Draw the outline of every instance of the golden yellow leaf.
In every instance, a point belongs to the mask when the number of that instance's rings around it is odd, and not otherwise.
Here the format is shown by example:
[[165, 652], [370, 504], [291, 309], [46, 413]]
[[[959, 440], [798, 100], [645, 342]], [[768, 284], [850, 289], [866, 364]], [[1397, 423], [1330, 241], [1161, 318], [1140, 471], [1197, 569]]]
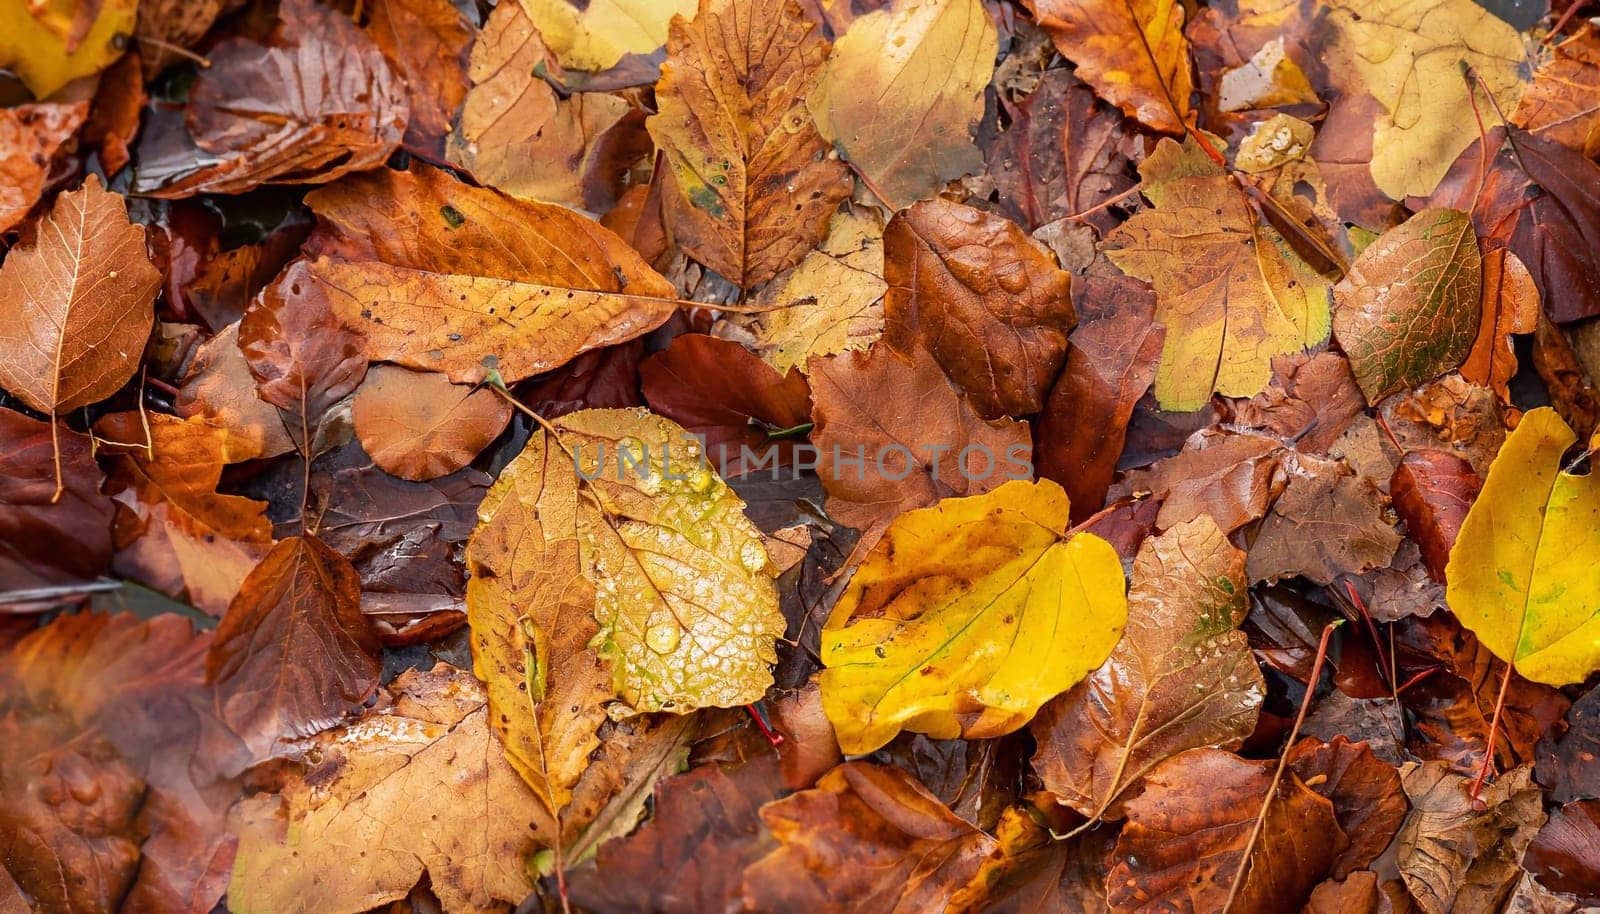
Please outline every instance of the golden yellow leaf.
[[1542, 407], [1528, 412], [1506, 439], [1489, 470], [1485, 484], [1460, 528], [1446, 571], [1448, 606], [1496, 656], [1510, 663], [1527, 679], [1556, 686], [1579, 682], [1600, 667], [1600, 535], [1600, 474], [1575, 475], [1563, 469], [1565, 453], [1578, 438], [1553, 409]]
[[983, 169], [983, 158], [972, 138], [973, 126], [983, 113], [982, 93], [992, 77], [998, 42], [997, 30], [980, 0], [898, 0], [889, 8], [857, 18], [836, 45], [823, 76], [806, 101], [821, 133], [853, 166], [878, 198], [897, 211], [935, 193], [948, 181]]
[[1271, 357], [1320, 343], [1329, 332], [1329, 282], [1301, 259], [1278, 233], [1261, 219], [1234, 180], [1201, 153], [1191, 138], [1181, 145], [1166, 139], [1140, 167], [1144, 194], [1156, 207], [1136, 215], [1107, 236], [1107, 256], [1123, 272], [1152, 283], [1157, 295], [1157, 318], [1167, 329], [1154, 394], [1164, 408], [1183, 411], [1199, 409], [1216, 391], [1228, 396], [1253, 397], [1271, 380]]
[[804, 103], [828, 55], [829, 44], [796, 0], [703, 0], [696, 18], [675, 20], [656, 94], [658, 112], [646, 124], [670, 170], [664, 208], [667, 225], [687, 254], [742, 288], [760, 284], [800, 261], [826, 233], [829, 218], [854, 187], [845, 164], [831, 156]]
[[44, 99], [72, 80], [99, 72], [123, 54], [123, 41], [133, 35], [139, 0], [104, 0], [90, 25], [84, 22], [83, 8], [91, 5], [80, 0], [7, 0], [0, 4], [0, 67], [14, 71], [38, 99]]
[[885, 745], [903, 728], [941, 738], [981, 739], [999, 736], [1024, 726], [1043, 703], [1071, 687], [1104, 661], [1121, 637], [1128, 611], [1121, 562], [1111, 545], [1093, 534], [1068, 534], [1069, 502], [1056, 482], [1012, 480], [984, 495], [946, 499], [931, 507], [906, 512], [894, 522], [857, 571], [823, 627], [821, 684], [824, 709], [846, 753], [866, 753]]
[[581, 4], [566, 0], [521, 0], [521, 4], [549, 47], [557, 54], [563, 66], [579, 70], [598, 71], [614, 67], [627, 53], [648, 54], [665, 44], [670, 22], [675, 15], [693, 16], [697, 0], [595, 0]]
[[1062, 55], [1076, 64], [1076, 75], [1093, 87], [1096, 93], [1151, 128], [1173, 134], [1183, 134], [1193, 84], [1188, 42], [1183, 34], [1184, 6], [1176, 0], [1025, 0], [1041, 26], [1048, 32]]
[[[1382, 107], [1375, 119], [1370, 170], [1377, 187], [1393, 199], [1431, 194], [1460, 153], [1479, 138], [1477, 121], [1472, 115], [1474, 99], [1487, 127], [1499, 122], [1495, 106], [1482, 96], [1485, 86], [1502, 111], [1514, 110], [1524, 87], [1520, 74], [1525, 58], [1522, 40], [1514, 28], [1471, 0], [1329, 0], [1328, 23], [1335, 32], [1327, 52], [1329, 71], [1347, 94], [1369, 93]], [[1470, 66], [1483, 85], [1469, 85], [1462, 64]]]

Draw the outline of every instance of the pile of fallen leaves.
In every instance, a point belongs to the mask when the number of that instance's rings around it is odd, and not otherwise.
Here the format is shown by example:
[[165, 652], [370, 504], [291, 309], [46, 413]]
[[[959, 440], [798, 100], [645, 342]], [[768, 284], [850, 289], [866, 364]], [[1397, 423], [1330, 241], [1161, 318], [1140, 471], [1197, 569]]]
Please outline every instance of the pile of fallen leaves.
[[1600, 608], [1600, 28], [1578, 0], [130, 0], [0, 0], [0, 911], [78, 914], [467, 914], [471, 912], [1064, 912], [1080, 914], [1573, 914], [1600, 899]]

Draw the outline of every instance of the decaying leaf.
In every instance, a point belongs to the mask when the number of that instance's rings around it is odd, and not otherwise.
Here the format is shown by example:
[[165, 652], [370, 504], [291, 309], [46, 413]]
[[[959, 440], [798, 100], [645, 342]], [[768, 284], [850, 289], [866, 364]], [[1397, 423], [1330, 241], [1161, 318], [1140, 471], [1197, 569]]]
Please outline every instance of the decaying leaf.
[[88, 113], [88, 106], [82, 103], [47, 103], [23, 105], [0, 109], [0, 192], [0, 232], [8, 232], [18, 225], [40, 199], [53, 162], [69, 143]]
[[743, 288], [760, 284], [799, 262], [825, 234], [830, 216], [853, 189], [847, 169], [829, 150], [806, 109], [806, 97], [820, 76], [830, 45], [796, 0], [702, 0], [698, 14], [674, 22], [657, 94], [658, 112], [647, 124], [670, 173], [664, 211], [668, 228], [687, 254]]
[[1453, 612], [1493, 653], [1533, 681], [1559, 685], [1581, 681], [1600, 666], [1600, 567], [1592, 560], [1600, 530], [1600, 475], [1575, 475], [1566, 468], [1565, 453], [1577, 438], [1553, 410], [1541, 407], [1526, 414], [1500, 450], [1449, 554], [1447, 599]]
[[806, 101], [822, 135], [855, 169], [876, 197], [896, 210], [933, 195], [945, 182], [983, 169], [983, 157], [972, 140], [972, 128], [983, 112], [982, 93], [993, 72], [998, 39], [994, 24], [980, 0], [896, 0], [890, 6], [857, 18], [835, 46], [820, 80]]
[[1185, 750], [1204, 747], [1236, 749], [1253, 727], [1266, 689], [1239, 626], [1248, 609], [1243, 553], [1231, 546], [1211, 518], [1203, 515], [1145, 541], [1133, 566], [1126, 633], [1103, 665], [1065, 695], [1046, 705], [1030, 726], [1039, 747], [1032, 762], [1048, 790], [1060, 801], [1093, 818], [1120, 813], [1119, 799], [1156, 764]]
[[1183, 133], [1193, 86], [1189, 46], [1183, 32], [1184, 6], [1172, 0], [1027, 0], [1027, 4], [1063, 54], [1076, 65], [1076, 74], [1095, 88], [1096, 92], [1150, 128], [1172, 134]]
[[48, 415], [63, 413], [108, 397], [132, 377], [154, 322], [152, 303], [162, 277], [146, 257], [143, 228], [129, 223], [123, 198], [105, 190], [92, 175], [80, 190], [61, 195], [41, 225], [34, 243], [12, 251], [0, 267], [0, 385], [32, 408]]
[[379, 366], [371, 370], [352, 401], [352, 418], [363, 447], [377, 465], [401, 478], [421, 481], [447, 475], [467, 465], [504, 430], [512, 415], [511, 404], [490, 389], [452, 383], [442, 375], [412, 371], [392, 366]]
[[1026, 724], [1042, 704], [1073, 685], [1101, 663], [1121, 637], [1128, 609], [1120, 563], [1109, 543], [1089, 533], [1068, 534], [1068, 498], [1055, 483], [1014, 480], [985, 495], [950, 499], [899, 516], [856, 572], [823, 626], [822, 703], [845, 752], [854, 754], [875, 750], [904, 728], [942, 738], [988, 738], [1011, 732]]
[[1471, 798], [1468, 778], [1453, 773], [1441, 761], [1409, 766], [1403, 774], [1405, 790], [1412, 808], [1397, 838], [1399, 870], [1409, 892], [1425, 914], [1445, 914], [1456, 911], [1494, 911], [1511, 890], [1519, 869], [1518, 861], [1544, 821], [1537, 788], [1530, 785], [1530, 771], [1525, 767], [1507, 773], [1484, 789], [1478, 801]]

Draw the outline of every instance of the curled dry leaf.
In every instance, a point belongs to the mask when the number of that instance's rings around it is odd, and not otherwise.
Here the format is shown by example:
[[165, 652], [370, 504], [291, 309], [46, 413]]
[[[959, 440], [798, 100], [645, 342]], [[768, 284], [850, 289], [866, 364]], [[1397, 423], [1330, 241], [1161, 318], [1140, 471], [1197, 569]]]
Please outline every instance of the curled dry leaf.
[[823, 627], [821, 687], [824, 707], [845, 753], [858, 754], [879, 748], [904, 728], [942, 738], [992, 738], [1021, 728], [1045, 702], [1071, 687], [1102, 662], [1121, 637], [1128, 610], [1120, 562], [1110, 544], [1089, 533], [1068, 533], [1068, 499], [1055, 483], [1013, 480], [984, 495], [943, 500], [933, 507], [906, 512], [893, 522], [851, 579]]
[[[86, 436], [58, 429], [53, 437], [50, 425], [8, 409], [0, 411], [0, 592], [77, 582], [94, 578], [109, 566], [112, 552], [111, 524], [114, 513], [113, 503], [99, 492], [104, 476], [94, 460], [92, 444]], [[59, 446], [63, 488], [58, 499], [54, 449]]]
[[376, 44], [345, 15], [310, 0], [285, 0], [277, 33], [264, 43], [243, 36], [226, 40], [208, 52], [211, 66], [201, 71], [190, 91], [185, 116], [187, 138], [151, 126], [141, 150], [135, 186], [144, 195], [170, 198], [205, 193], [241, 193], [265, 183], [324, 183], [347, 173], [381, 165], [400, 144], [406, 129], [409, 111], [404, 82], [393, 73]]
[[885, 327], [883, 345], [903, 353], [925, 348], [969, 398], [978, 414], [986, 419], [1037, 413], [1065, 358], [1068, 334], [1076, 321], [1070, 294], [1072, 277], [1055, 265], [1054, 258], [1011, 221], [941, 199], [919, 203], [893, 217], [885, 230]]
[[56, 157], [65, 150], [87, 116], [89, 106], [81, 102], [28, 104], [0, 109], [0, 232], [8, 232], [17, 227], [40, 199]]
[[1334, 290], [1333, 330], [1369, 403], [1418, 385], [1460, 365], [1471, 350], [1480, 325], [1483, 267], [1468, 214], [1455, 209], [1428, 209], [1387, 232], [1363, 251]]
[[80, 189], [62, 194], [39, 226], [32, 243], [15, 248], [0, 266], [0, 385], [39, 412], [55, 416], [107, 398], [132, 377], [154, 322], [152, 304], [162, 277], [146, 256], [144, 228], [130, 224], [122, 196], [104, 190], [98, 178], [91, 175]]
[[1516, 255], [1502, 247], [1496, 247], [1484, 255], [1480, 321], [1476, 338], [1460, 369], [1462, 377], [1473, 383], [1492, 387], [1503, 403], [1511, 403], [1509, 383], [1518, 369], [1511, 335], [1533, 332], [1537, 327], [1540, 312], [1538, 292], [1531, 275]]
[[983, 92], [993, 74], [999, 34], [980, 0], [896, 0], [888, 7], [855, 19], [838, 42], [807, 102], [821, 135], [853, 166], [874, 195], [895, 211], [935, 194], [945, 182], [983, 169], [983, 157], [972, 140], [973, 126], [983, 113]]
[[868, 353], [854, 352], [809, 362], [816, 424], [811, 437], [818, 450], [818, 469], [828, 496], [826, 508], [833, 519], [865, 531], [857, 554], [865, 552], [889, 522], [905, 510], [926, 506], [946, 496], [979, 494], [1009, 479], [1026, 477], [1029, 438], [1026, 424], [1008, 419], [984, 421], [923, 349], [915, 349], [908, 360], [882, 345]]
[[392, 366], [373, 367], [354, 397], [351, 410], [357, 436], [375, 464], [403, 479], [421, 481], [447, 475], [466, 466], [503, 431], [511, 419], [512, 405], [488, 388], [454, 384], [443, 375], [415, 372]]
[[585, 351], [624, 342], [649, 332], [676, 312], [672, 285], [649, 268], [622, 240], [593, 221], [563, 207], [527, 201], [457, 182], [442, 171], [416, 166], [409, 172], [384, 171], [356, 177], [307, 197], [322, 225], [308, 247], [321, 256], [305, 265], [305, 295], [323, 299], [336, 315], [365, 337], [368, 356], [427, 371], [440, 371], [456, 382], [478, 382], [496, 370], [505, 384], [559, 367]]
[[207, 657], [207, 680], [215, 687], [219, 717], [249, 745], [256, 758], [266, 758], [278, 745], [322, 731], [362, 704], [376, 690], [380, 670], [378, 638], [360, 610], [360, 581], [349, 562], [313, 536], [282, 539], [245, 578], [219, 625]]
[[658, 112], [647, 124], [668, 169], [664, 213], [669, 231], [687, 254], [742, 288], [759, 285], [799, 262], [821, 240], [839, 203], [850, 195], [853, 186], [845, 164], [833, 157], [806, 109], [806, 97], [819, 78], [831, 46], [797, 0], [702, 0], [697, 16], [675, 20], [656, 93]]
[[471, 172], [478, 180], [515, 196], [597, 211], [609, 209], [616, 198], [624, 171], [649, 150], [642, 112], [621, 96], [599, 92], [581, 92], [562, 98], [551, 83], [556, 65], [520, 2], [496, 5], [473, 45], [469, 73], [472, 83], [447, 150], [450, 162]]
[[1544, 820], [1539, 791], [1530, 781], [1530, 768], [1524, 767], [1505, 773], [1473, 800], [1468, 778], [1451, 772], [1446, 764], [1436, 761], [1407, 767], [1402, 773], [1405, 791], [1412, 807], [1399, 833], [1396, 846], [1401, 877], [1420, 910], [1428, 914], [1446, 914], [1458, 911], [1495, 911], [1520, 874], [1519, 860]]
[[[997, 849], [997, 841], [952, 813], [920, 784], [899, 769], [862, 762], [847, 762], [825, 775], [815, 787], [762, 807], [761, 818], [781, 846], [745, 869], [743, 877], [744, 907], [748, 910], [805, 911], [821, 914], [843, 914], [866, 907], [896, 914], [939, 910], [978, 874], [984, 859]], [[840, 862], [872, 860], [873, 866], [841, 866]]]
[[1235, 749], [1254, 728], [1266, 688], [1238, 625], [1249, 611], [1243, 552], [1231, 546], [1211, 517], [1203, 515], [1144, 541], [1134, 562], [1126, 632], [1105, 663], [1071, 691], [1047, 704], [1030, 726], [1039, 747], [1032, 762], [1046, 788], [1061, 802], [1094, 819], [1120, 816], [1120, 798], [1157, 764], [1185, 750], [1204, 747]]
[[1184, 6], [1173, 0], [1027, 0], [1026, 4], [1053, 39], [1061, 54], [1075, 64], [1077, 75], [1092, 86], [1098, 94], [1150, 128], [1167, 133], [1184, 133], [1193, 85], [1189, 45], [1183, 32]]
[[[227, 900], [229, 909], [244, 914], [353, 914], [405, 897], [425, 871], [443, 908], [453, 914], [492, 914], [521, 901], [532, 889], [523, 861], [533, 852], [540, 810], [534, 797], [513, 770], [487, 722], [489, 711], [483, 692], [470, 675], [441, 663], [430, 671], [407, 670], [390, 685], [389, 702], [366, 713], [354, 723], [322, 735], [309, 745], [311, 768], [289, 776], [279, 793], [248, 797], [236, 807], [229, 824], [240, 840]], [[347, 877], [330, 880], [305, 860], [347, 859]]]
[[1167, 329], [1155, 386], [1156, 399], [1167, 409], [1189, 412], [1203, 407], [1215, 391], [1231, 396], [1254, 396], [1270, 379], [1272, 357], [1321, 342], [1329, 332], [1328, 281], [1306, 264], [1271, 226], [1261, 220], [1240, 187], [1220, 168], [1204, 157], [1192, 138], [1182, 146], [1166, 139], [1140, 167], [1144, 194], [1156, 208], [1139, 213], [1107, 236], [1107, 257], [1125, 273], [1153, 283], [1158, 301], [1156, 317]]

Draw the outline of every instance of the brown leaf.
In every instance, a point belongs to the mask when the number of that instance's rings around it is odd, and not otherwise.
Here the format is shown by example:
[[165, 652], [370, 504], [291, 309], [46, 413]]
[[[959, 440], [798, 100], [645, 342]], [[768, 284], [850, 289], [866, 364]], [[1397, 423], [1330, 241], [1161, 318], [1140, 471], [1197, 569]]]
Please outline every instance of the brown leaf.
[[[875, 347], [869, 354], [856, 351], [810, 361], [815, 427], [811, 436], [818, 450], [818, 469], [828, 494], [827, 509], [832, 519], [864, 531], [855, 551], [864, 555], [893, 518], [904, 512], [948, 497], [981, 494], [1003, 483], [1009, 473], [1022, 472], [1029, 446], [1027, 424], [1008, 419], [986, 422], [944, 375], [932, 357], [918, 348], [909, 361], [885, 347]], [[986, 454], [992, 459], [986, 470], [980, 462]]]
[[261, 398], [248, 362], [238, 343], [240, 324], [232, 323], [196, 348], [174, 404], [174, 410], [182, 418], [202, 417], [206, 423], [226, 430], [224, 459], [226, 463], [277, 456], [295, 450], [295, 445], [279, 409]]
[[909, 356], [916, 347], [928, 351], [986, 420], [1037, 413], [1066, 356], [1066, 336], [1077, 320], [1071, 303], [1071, 276], [1057, 267], [1052, 256], [1010, 221], [961, 205], [937, 199], [921, 202], [893, 217], [885, 230], [885, 346]]
[[1550, 801], [1565, 804], [1575, 800], [1600, 798], [1600, 767], [1594, 764], [1600, 757], [1600, 693], [1592, 690], [1573, 704], [1566, 717], [1564, 730], [1558, 734], [1551, 732], [1538, 746], [1536, 776], [1539, 783], [1548, 787]]
[[447, 475], [466, 466], [505, 429], [513, 413], [510, 403], [492, 390], [451, 383], [445, 376], [390, 366], [373, 367], [353, 399], [352, 413], [355, 429], [363, 447], [377, 465], [403, 479], [421, 481]]
[[22, 105], [0, 109], [0, 180], [0, 232], [8, 232], [20, 224], [41, 197], [54, 160], [63, 152], [89, 112], [89, 105], [80, 103], [43, 103]]
[[208, 32], [218, 16], [227, 4], [227, 0], [142, 0], [138, 7], [138, 18], [136, 26], [137, 49], [141, 57], [146, 74], [151, 78], [158, 76], [167, 66], [182, 58], [168, 46], [185, 49], [192, 47]]
[[1052, 387], [1035, 427], [1034, 449], [1038, 476], [1059, 482], [1071, 498], [1073, 523], [1080, 523], [1103, 506], [1116, 469], [1134, 406], [1153, 380], [1165, 331], [1154, 321], [1155, 298], [1146, 285], [1130, 278], [1090, 275], [1079, 286], [1080, 322], [1070, 335], [1065, 367]]
[[39, 227], [34, 241], [9, 253], [0, 269], [0, 384], [30, 407], [52, 416], [107, 398], [132, 377], [153, 324], [152, 305], [161, 277], [145, 255], [143, 227], [130, 224], [122, 196], [104, 190], [98, 178], [91, 175], [81, 189], [60, 195]]
[[1061, 53], [1075, 64], [1077, 76], [1096, 88], [1096, 92], [1148, 127], [1167, 133], [1182, 134], [1193, 84], [1188, 43], [1183, 34], [1184, 8], [1171, 0], [1137, 0], [1117, 2], [1102, 0], [1026, 0], [1026, 5], [1052, 37]]
[[655, 787], [653, 817], [630, 836], [602, 844], [594, 864], [568, 875], [573, 904], [597, 914], [630, 914], [647, 911], [657, 914], [690, 914], [726, 910], [738, 900], [743, 869], [769, 851], [772, 844], [757, 813], [762, 805], [779, 798], [785, 791], [774, 759], [769, 756], [729, 768], [709, 764], [661, 781]]
[[744, 289], [762, 283], [797, 263], [826, 235], [829, 218], [854, 187], [847, 168], [829, 149], [806, 108], [806, 96], [818, 82], [831, 45], [796, 0], [701, 0], [696, 16], [673, 19], [661, 78], [656, 85], [657, 113], [646, 124], [669, 169], [664, 211], [669, 232], [688, 255]]
[[1349, 845], [1330, 801], [1312, 790], [1294, 772], [1285, 772], [1274, 797], [1266, 802], [1276, 763], [1269, 761], [1249, 761], [1217, 749], [1195, 749], [1167, 760], [1146, 777], [1146, 791], [1126, 804], [1128, 818], [1114, 850], [1115, 863], [1107, 879], [1109, 907], [1116, 914], [1153, 914], [1164, 911], [1206, 912], [1228, 910], [1238, 914], [1273, 914], [1298, 909]]
[[60, 498], [55, 500], [56, 474], [50, 425], [8, 409], [0, 411], [0, 592], [87, 581], [106, 571], [112, 556], [111, 524], [114, 513], [113, 503], [99, 492], [103, 476], [93, 457], [90, 439], [66, 429], [57, 429], [64, 486]]
[[1591, 366], [1596, 364], [1591, 356], [1585, 357], [1574, 343], [1583, 339], [1585, 324], [1579, 324], [1571, 331], [1565, 331], [1541, 315], [1538, 321], [1533, 350], [1533, 366], [1546, 388], [1552, 405], [1581, 437], [1589, 437], [1600, 423], [1600, 386], [1596, 385]]
[[1347, 360], [1335, 351], [1327, 350], [1317, 353], [1296, 353], [1275, 357], [1273, 378], [1267, 388], [1253, 398], [1236, 406], [1234, 424], [1261, 430], [1294, 442], [1295, 448], [1304, 453], [1322, 454], [1327, 452], [1363, 411], [1365, 399]]
[[1225, 432], [1219, 429], [1204, 429], [1189, 438], [1181, 452], [1150, 467], [1125, 474], [1123, 481], [1111, 491], [1112, 496], [1147, 493], [1160, 497], [1162, 506], [1156, 523], [1164, 530], [1208, 513], [1226, 534], [1264, 515], [1283, 490], [1286, 480], [1281, 466], [1285, 451], [1279, 442], [1263, 436]]
[[1106, 663], [1066, 694], [1049, 702], [1029, 726], [1039, 746], [1032, 762], [1046, 788], [1061, 802], [1092, 818], [1121, 816], [1121, 799], [1157, 764], [1185, 750], [1206, 747], [1236, 749], [1254, 727], [1266, 687], [1238, 627], [1248, 610], [1243, 552], [1231, 546], [1211, 518], [1203, 515], [1146, 540], [1134, 562], [1126, 632]]
[[126, 54], [103, 73], [93, 101], [91, 115], [84, 129], [83, 140], [98, 147], [102, 167], [107, 175], [115, 175], [130, 161], [133, 142], [140, 126], [143, 111], [147, 98], [144, 86], [144, 75], [138, 54]]
[[1341, 574], [1357, 574], [1388, 565], [1401, 541], [1386, 515], [1384, 499], [1371, 482], [1356, 475], [1344, 462], [1322, 459], [1295, 452], [1284, 463], [1290, 481], [1260, 527], [1250, 548], [1248, 565], [1251, 582], [1298, 575], [1325, 585]]
[[1390, 900], [1380, 886], [1377, 875], [1371, 871], [1363, 870], [1352, 874], [1342, 881], [1330, 880], [1319, 885], [1313, 892], [1302, 914], [1393, 914], [1393, 908]]
[[1590, 158], [1600, 155], [1600, 82], [1600, 31], [1591, 23], [1555, 45], [1555, 55], [1534, 73], [1534, 77], [1511, 114], [1512, 123], [1534, 135], [1555, 141]]
[[1462, 377], [1473, 383], [1492, 387], [1504, 403], [1512, 402], [1508, 384], [1518, 369], [1511, 334], [1530, 333], [1536, 329], [1540, 312], [1538, 292], [1528, 271], [1516, 255], [1503, 248], [1494, 248], [1484, 256], [1480, 325], [1471, 349], [1459, 369]]
[[1576, 897], [1582, 905], [1600, 904], [1600, 801], [1586, 800], [1569, 804], [1554, 811], [1528, 847], [1523, 866], [1548, 889]]
[[1389, 845], [1405, 817], [1408, 808], [1399, 773], [1393, 765], [1379, 759], [1365, 742], [1353, 742], [1344, 736], [1337, 736], [1327, 743], [1310, 737], [1297, 743], [1288, 751], [1288, 767], [1305, 783], [1332, 803], [1336, 820], [1351, 843], [1334, 862], [1331, 878], [1342, 879], [1373, 862]]
[[562, 207], [514, 199], [455, 181], [443, 171], [418, 166], [407, 172], [385, 170], [355, 177], [307, 196], [322, 226], [308, 245], [310, 253], [326, 255], [306, 265], [307, 295], [325, 299], [342, 321], [363, 333], [369, 355], [417, 369], [443, 372], [458, 382], [479, 382], [493, 367], [506, 384], [562, 365], [583, 352], [619, 343], [649, 332], [676, 312], [672, 286], [647, 266], [622, 240], [591, 220]]
[[579, 92], [563, 98], [550, 83], [561, 72], [521, 3], [496, 5], [472, 47], [470, 73], [472, 85], [466, 96], [458, 127], [449, 140], [448, 159], [476, 176], [479, 180], [514, 196], [599, 211], [608, 209], [621, 191], [625, 171], [650, 150], [643, 111], [623, 97], [601, 92]]
[[983, 858], [995, 850], [996, 841], [950, 812], [920, 784], [899, 769], [848, 761], [823, 777], [815, 788], [763, 806], [760, 816], [781, 846], [745, 869], [743, 877], [744, 906], [747, 910], [808, 912], [834, 914], [867, 909], [896, 914], [938, 910], [977, 873]]
[[1510, 417], [1491, 389], [1470, 384], [1457, 374], [1451, 374], [1414, 390], [1396, 396], [1382, 405], [1381, 414], [1385, 421], [1384, 441], [1407, 450], [1430, 448], [1446, 449], [1468, 461], [1480, 478], [1486, 476], [1489, 466], [1505, 438]]
[[1551, 138], [1496, 128], [1488, 134], [1489, 161], [1485, 162], [1484, 143], [1474, 143], [1459, 157], [1430, 199], [1431, 204], [1470, 210], [1479, 236], [1503, 244], [1522, 261], [1532, 276], [1547, 316], [1560, 324], [1600, 315], [1600, 193], [1600, 166]]
[[1044, 817], [1036, 808], [1014, 807], [1006, 810], [994, 833], [1000, 850], [985, 860], [976, 878], [958, 895], [948, 910], [949, 914], [1025, 914], [1048, 911], [1057, 914], [1103, 914], [1107, 911], [1105, 886], [1106, 858], [1114, 836], [1096, 831], [1070, 841], [1057, 840], [1050, 829], [1034, 821], [1035, 816]]
[[285, 0], [277, 31], [264, 43], [245, 36], [228, 39], [209, 51], [210, 67], [201, 70], [189, 92], [185, 115], [186, 135], [153, 121], [140, 148], [135, 188], [148, 196], [174, 198], [203, 193], [242, 193], [265, 183], [325, 183], [347, 173], [381, 165], [401, 142], [409, 118], [405, 84], [389, 67], [376, 44], [345, 15], [310, 0]]
[[1422, 558], [1432, 579], [1442, 583], [1450, 552], [1461, 524], [1482, 486], [1481, 480], [1465, 460], [1449, 452], [1433, 449], [1408, 451], [1390, 481], [1390, 493], [1397, 512], [1406, 525], [1407, 533], [1420, 546]]
[[1506, 772], [1483, 790], [1477, 802], [1469, 795], [1469, 778], [1451, 772], [1446, 764], [1437, 761], [1408, 766], [1401, 776], [1412, 808], [1397, 838], [1397, 862], [1406, 885], [1423, 914], [1492, 914], [1510, 891], [1520, 871], [1518, 861], [1544, 820], [1538, 787], [1530, 783], [1530, 769], [1525, 767]]
[[[1092, 89], [1065, 69], [1046, 70], [1035, 89], [1016, 104], [1006, 106], [1012, 125], [997, 137], [987, 154], [989, 173], [996, 183], [1001, 211], [1030, 230], [1091, 209], [1123, 193], [1137, 183], [1130, 158], [1138, 150], [1136, 134], [1117, 109], [1098, 100]], [[1105, 231], [1116, 223], [1111, 213], [1103, 212], [1087, 217], [1087, 223]]]
[[405, 81], [410, 113], [403, 140], [406, 148], [435, 162], [443, 156], [445, 138], [450, 132], [452, 122], [467, 93], [467, 57], [475, 30], [450, 0], [375, 0], [366, 29], [395, 73]]
[[644, 395], [652, 410], [671, 419], [704, 440], [706, 452], [725, 478], [765, 469], [772, 477], [794, 460], [794, 434], [810, 423], [810, 390], [805, 380], [795, 368], [782, 375], [737, 343], [699, 334], [686, 334], [675, 338], [668, 349], [647, 359], [640, 367]]
[[245, 578], [222, 619], [207, 657], [207, 679], [216, 689], [218, 714], [250, 747], [256, 757], [265, 757], [281, 743], [312, 735], [332, 725], [371, 696], [379, 683], [378, 639], [360, 609], [360, 582], [349, 562], [314, 537], [305, 536], [282, 539]]
[[151, 448], [146, 453], [141, 417], [134, 413], [119, 413], [100, 419], [95, 432], [103, 439], [129, 446], [111, 460], [106, 490], [120, 505], [115, 529], [116, 571], [180, 599], [185, 599], [213, 615], [221, 615], [246, 575], [271, 543], [271, 527], [264, 513], [266, 504], [246, 498], [216, 493], [228, 449], [226, 432], [195, 418], [185, 421], [159, 414], [148, 414]]

